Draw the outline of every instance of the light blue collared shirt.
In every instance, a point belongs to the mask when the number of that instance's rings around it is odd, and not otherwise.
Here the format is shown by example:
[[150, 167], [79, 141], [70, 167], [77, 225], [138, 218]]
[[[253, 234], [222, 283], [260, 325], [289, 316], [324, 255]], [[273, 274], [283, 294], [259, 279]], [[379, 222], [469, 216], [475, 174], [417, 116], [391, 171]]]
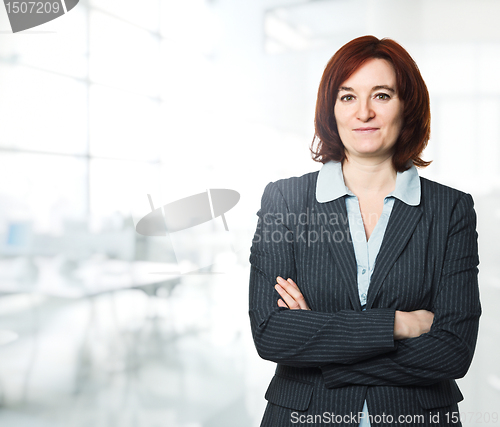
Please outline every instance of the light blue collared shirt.
[[[401, 173], [397, 173], [395, 189], [384, 198], [384, 204], [382, 213], [367, 242], [363, 221], [361, 215], [358, 198], [345, 186], [341, 163], [331, 161], [324, 164], [318, 175], [316, 190], [316, 200], [321, 203], [329, 202], [344, 196], [347, 210], [349, 227], [353, 243], [357, 266], [357, 278], [359, 298], [364, 311], [366, 303], [368, 291], [377, 256], [380, 248], [394, 203], [395, 197], [408, 205], [415, 206], [419, 205], [421, 192], [419, 175], [416, 168], [413, 164], [408, 170]], [[363, 415], [359, 427], [370, 427], [367, 404], [365, 399], [363, 410]]]

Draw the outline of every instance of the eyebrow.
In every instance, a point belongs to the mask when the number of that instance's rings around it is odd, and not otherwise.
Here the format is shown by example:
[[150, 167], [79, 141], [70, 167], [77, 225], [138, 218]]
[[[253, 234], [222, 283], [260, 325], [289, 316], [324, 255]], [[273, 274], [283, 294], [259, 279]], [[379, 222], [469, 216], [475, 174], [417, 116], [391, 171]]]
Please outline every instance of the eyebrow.
[[[387, 85], [377, 85], [372, 88], [372, 91], [383, 89], [387, 90], [393, 93], [396, 93], [396, 90], [393, 88]], [[345, 91], [349, 92], [350, 91], [354, 92], [354, 89], [351, 87], [340, 86], [339, 91]]]

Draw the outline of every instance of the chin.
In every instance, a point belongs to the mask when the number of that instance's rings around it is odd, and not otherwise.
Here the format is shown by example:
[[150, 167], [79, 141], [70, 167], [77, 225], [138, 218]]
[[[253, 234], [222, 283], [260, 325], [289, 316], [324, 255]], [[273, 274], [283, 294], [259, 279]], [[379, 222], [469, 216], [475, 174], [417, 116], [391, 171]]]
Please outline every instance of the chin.
[[359, 155], [382, 155], [387, 152], [387, 150], [379, 146], [363, 146], [355, 149], [355, 153]]
[[[392, 153], [391, 152], [384, 149], [368, 148], [364, 147], [366, 148], [356, 150], [354, 153], [355, 157], [370, 158], [392, 157]], [[348, 151], [347, 155], [351, 154]]]

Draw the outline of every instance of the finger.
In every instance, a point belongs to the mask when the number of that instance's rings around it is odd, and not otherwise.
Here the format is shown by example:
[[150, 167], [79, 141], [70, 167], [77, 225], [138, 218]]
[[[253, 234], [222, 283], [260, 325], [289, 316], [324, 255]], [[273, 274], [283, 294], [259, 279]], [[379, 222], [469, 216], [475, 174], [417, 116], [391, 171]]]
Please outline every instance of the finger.
[[[277, 283], [276, 289], [280, 294], [290, 309], [299, 309], [310, 310], [305, 300], [300, 292], [295, 296], [290, 293], [290, 289], [285, 289]], [[296, 291], [293, 288], [292, 291]]]
[[303, 309], [309, 309], [309, 308], [303, 296], [298, 287], [294, 284], [293, 285], [289, 282], [281, 278], [279, 278], [278, 282], [283, 289], [285, 289], [288, 294], [298, 303], [300, 308]]
[[287, 281], [289, 283], [300, 292], [300, 290], [297, 284], [290, 278], [288, 278]]
[[281, 297], [282, 300], [288, 308], [293, 309], [295, 309], [300, 308], [298, 304], [288, 293], [285, 289], [278, 284], [276, 284], [275, 287], [276, 291], [278, 292]]
[[280, 276], [277, 277], [277, 282], [280, 283], [282, 283], [286, 285], [287, 283], [290, 284], [298, 290], [299, 290], [298, 285], [290, 278], [289, 277], [286, 281]]
[[282, 286], [290, 286], [297, 290], [299, 293], [300, 291], [300, 290], [297, 284], [290, 278], [289, 278], [286, 280], [280, 277], [277, 278], [281, 280], [276, 280], [279, 281], [277, 282], [282, 284]]
[[309, 306], [308, 306], [306, 301], [298, 286], [291, 278], [288, 278], [286, 282], [288, 282], [298, 293], [297, 295], [293, 294], [294, 296], [298, 296], [300, 293], [300, 297], [303, 299], [298, 301], [302, 309], [305, 309], [310, 310]]
[[283, 300], [290, 309], [299, 309], [301, 308], [298, 302], [282, 287], [278, 284], [274, 286], [276, 287], [275, 288], [278, 292]]
[[279, 307], [288, 308], [289, 308], [284, 301], [280, 298], [277, 303]]

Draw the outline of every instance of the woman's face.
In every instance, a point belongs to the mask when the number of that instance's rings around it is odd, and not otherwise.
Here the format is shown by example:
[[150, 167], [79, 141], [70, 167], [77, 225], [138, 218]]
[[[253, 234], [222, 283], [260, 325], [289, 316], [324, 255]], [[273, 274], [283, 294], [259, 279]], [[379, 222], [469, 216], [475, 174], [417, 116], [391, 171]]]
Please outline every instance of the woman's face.
[[348, 159], [354, 157], [371, 158], [382, 160], [392, 157], [393, 147], [401, 131], [403, 118], [403, 103], [398, 97], [395, 72], [391, 64], [383, 59], [371, 59], [366, 62], [340, 86], [334, 109], [334, 113], [340, 138], [345, 148]]

